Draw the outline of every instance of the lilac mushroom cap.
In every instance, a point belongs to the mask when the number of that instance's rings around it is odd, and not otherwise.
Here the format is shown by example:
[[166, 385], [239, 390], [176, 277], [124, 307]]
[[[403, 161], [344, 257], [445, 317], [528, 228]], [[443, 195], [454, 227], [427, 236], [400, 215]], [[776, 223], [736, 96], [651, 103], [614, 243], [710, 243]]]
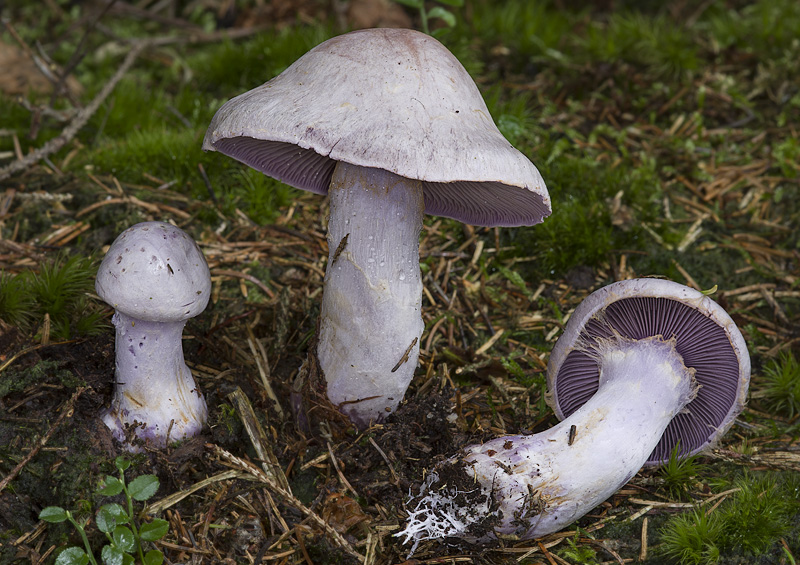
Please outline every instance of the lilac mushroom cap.
[[[111, 406], [102, 417], [115, 438], [123, 442], [133, 437], [148, 440], [157, 447], [198, 434], [208, 417], [205, 401], [184, 361], [181, 339], [186, 321], [202, 312], [208, 303], [211, 286], [209, 270], [205, 258], [196, 243], [183, 230], [164, 222], [144, 222], [133, 226], [122, 232], [112, 244], [100, 266], [96, 281], [96, 291], [101, 298], [115, 309], [113, 320], [116, 330], [115, 387]], [[128, 445], [129, 450], [137, 450], [136, 446]]]
[[225, 103], [213, 118], [203, 142], [203, 149], [221, 152], [293, 187], [326, 195], [337, 162], [385, 170], [402, 177], [422, 181], [425, 212], [480, 226], [517, 226], [538, 224], [552, 212], [546, 185], [535, 165], [509, 143], [496, 127], [476, 85], [459, 61], [436, 39], [411, 29], [361, 29], [320, 43], [274, 79]]
[[482, 226], [516, 226], [537, 224], [551, 213], [550, 199], [543, 179], [531, 161], [511, 145], [497, 129], [475, 83], [457, 59], [436, 39], [415, 31], [403, 29], [366, 29], [335, 37], [313, 48], [276, 78], [223, 104], [212, 120], [203, 143], [203, 149], [219, 151], [294, 187], [330, 196], [331, 210], [328, 226], [329, 254], [321, 312], [317, 356], [327, 383], [328, 397], [361, 428], [393, 412], [402, 398], [416, 368], [422, 331], [421, 306], [422, 285], [419, 264], [419, 236], [424, 212]]
[[680, 443], [679, 456], [686, 457], [697, 453], [714, 444], [730, 427], [745, 405], [750, 375], [750, 358], [742, 335], [727, 312], [713, 300], [697, 290], [663, 279], [644, 278], [616, 282], [593, 293], [576, 308], [551, 354], [548, 366], [548, 402], [562, 421], [581, 407], [598, 389], [600, 368], [596, 358], [585, 345], [615, 334], [635, 340], [656, 336], [675, 340], [675, 348], [687, 367], [695, 370], [694, 377], [699, 387], [695, 398], [670, 423], [646, 463], [654, 466], [666, 462], [675, 446]]

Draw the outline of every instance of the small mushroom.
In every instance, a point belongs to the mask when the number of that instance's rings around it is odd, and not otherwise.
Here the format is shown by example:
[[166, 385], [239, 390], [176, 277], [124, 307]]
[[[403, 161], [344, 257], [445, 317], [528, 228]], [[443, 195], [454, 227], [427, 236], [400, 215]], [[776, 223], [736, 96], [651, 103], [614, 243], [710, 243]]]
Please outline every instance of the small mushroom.
[[330, 196], [331, 208], [328, 229], [329, 254], [322, 305], [317, 355], [327, 383], [328, 398], [361, 427], [384, 418], [399, 404], [416, 368], [423, 325], [421, 314], [422, 283], [419, 265], [419, 236], [424, 212], [483, 226], [516, 226], [537, 224], [550, 214], [550, 201], [544, 182], [535, 166], [505, 139], [494, 124], [479, 91], [466, 70], [444, 46], [428, 35], [405, 29], [367, 29], [335, 37], [315, 47], [276, 78], [227, 102], [215, 115], [204, 140], [203, 149], [219, 151], [294, 187]]
[[[116, 331], [115, 386], [111, 405], [102, 418], [117, 440], [124, 442], [132, 435], [157, 447], [198, 434], [207, 419], [206, 403], [184, 360], [182, 345], [182, 332], [187, 320], [200, 314], [209, 302], [211, 284], [209, 269], [201, 250], [188, 234], [171, 224], [160, 222], [143, 222], [135, 225], [122, 232], [111, 245], [100, 266], [96, 281], [96, 291], [101, 298], [115, 309], [113, 320]], [[138, 449], [128, 443], [129, 450]]]
[[676, 445], [682, 458], [708, 448], [724, 434], [744, 405], [749, 383], [750, 362], [745, 342], [734, 322], [718, 304], [698, 291], [670, 281], [655, 279], [618, 281], [593, 293], [577, 307], [551, 354], [548, 366], [548, 398], [561, 422], [547, 431], [532, 435], [502, 437], [468, 448], [429, 473], [403, 533], [406, 542], [451, 537], [479, 543], [502, 537], [528, 539], [552, 533], [578, 519], [626, 484], [644, 464], [655, 465], [666, 462]]

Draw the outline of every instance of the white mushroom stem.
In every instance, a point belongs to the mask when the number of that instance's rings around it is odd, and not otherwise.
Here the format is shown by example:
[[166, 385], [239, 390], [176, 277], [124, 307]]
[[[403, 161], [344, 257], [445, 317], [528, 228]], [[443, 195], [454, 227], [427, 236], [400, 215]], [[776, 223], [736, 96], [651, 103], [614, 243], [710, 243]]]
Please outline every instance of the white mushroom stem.
[[360, 167], [341, 162], [336, 165], [329, 190], [331, 211], [328, 226], [329, 255], [321, 311], [317, 355], [326, 380], [329, 399], [360, 428], [382, 419], [394, 410], [402, 399], [416, 369], [423, 326], [421, 315], [422, 284], [419, 263], [419, 240], [424, 206], [421, 182], [404, 178], [384, 170]]
[[117, 311], [112, 319], [116, 329], [116, 384], [111, 406], [102, 419], [119, 441], [125, 441], [125, 427], [142, 424], [134, 429], [136, 437], [149, 440], [156, 446], [162, 447], [169, 441], [177, 441], [199, 433], [207, 417], [207, 409], [205, 401], [184, 361], [181, 338], [186, 321], [168, 322], [155, 322], [140, 320]]
[[600, 365], [599, 389], [595, 395], [573, 414], [551, 429], [534, 435], [501, 437], [480, 445], [467, 448], [464, 453], [439, 465], [429, 474], [404, 531], [398, 534], [416, 546], [422, 540], [453, 537], [472, 542], [482, 542], [505, 536], [520, 539], [539, 537], [561, 529], [588, 512], [615, 492], [637, 473], [657, 444], [669, 423], [695, 396], [694, 370], [686, 368], [672, 341], [657, 337], [636, 341], [618, 337], [590, 346]]

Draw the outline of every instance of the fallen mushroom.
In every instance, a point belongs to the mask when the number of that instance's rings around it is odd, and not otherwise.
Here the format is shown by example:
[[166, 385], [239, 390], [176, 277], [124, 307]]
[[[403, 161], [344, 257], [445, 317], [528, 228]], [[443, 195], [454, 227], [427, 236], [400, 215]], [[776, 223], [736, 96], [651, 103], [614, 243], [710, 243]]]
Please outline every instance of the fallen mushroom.
[[[117, 440], [124, 442], [133, 437], [147, 441], [157, 447], [198, 434], [207, 419], [206, 403], [184, 360], [182, 345], [182, 332], [187, 320], [200, 314], [206, 307], [210, 294], [210, 273], [203, 254], [191, 237], [179, 228], [163, 222], [143, 222], [135, 225], [122, 232], [111, 245], [100, 266], [96, 281], [96, 290], [99, 296], [116, 310], [112, 320], [116, 329], [115, 386], [111, 405], [102, 418]], [[135, 450], [139, 447], [127, 443], [128, 449]]]
[[734, 322], [719, 305], [698, 291], [670, 281], [654, 279], [641, 279], [616, 282], [593, 293], [577, 307], [551, 354], [548, 366], [549, 400], [561, 422], [545, 432], [531, 435], [502, 437], [468, 448], [434, 468], [427, 476], [401, 536], [415, 545], [427, 539], [458, 538], [477, 544], [499, 538], [528, 539], [552, 533], [578, 519], [626, 484], [644, 464], [655, 465], [665, 462], [677, 444], [681, 458], [698, 452], [716, 442], [729, 428], [744, 404], [749, 382], [750, 362], [745, 342]]
[[550, 199], [538, 169], [505, 139], [494, 124], [479, 91], [465, 69], [447, 49], [428, 35], [405, 29], [367, 29], [335, 37], [312, 49], [276, 78], [227, 102], [215, 115], [204, 140], [203, 149], [219, 151], [294, 187], [330, 196], [331, 210], [328, 225], [329, 254], [321, 312], [317, 357], [326, 379], [328, 398], [361, 427], [385, 417], [399, 404], [416, 368], [423, 325], [421, 315], [422, 284], [419, 263], [419, 236], [424, 211], [482, 226], [534, 225], [550, 214]]

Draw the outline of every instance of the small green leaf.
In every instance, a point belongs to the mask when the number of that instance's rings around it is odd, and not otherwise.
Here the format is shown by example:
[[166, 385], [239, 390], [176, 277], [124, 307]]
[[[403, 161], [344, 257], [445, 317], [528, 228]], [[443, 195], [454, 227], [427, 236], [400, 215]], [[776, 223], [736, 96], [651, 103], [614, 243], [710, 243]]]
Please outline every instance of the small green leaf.
[[437, 6], [428, 11], [427, 15], [429, 19], [437, 18], [443, 20], [448, 27], [454, 27], [456, 24], [456, 18], [452, 13], [445, 9], [441, 7]]
[[133, 552], [137, 546], [133, 532], [128, 527], [122, 526], [117, 526], [113, 532], [113, 536], [114, 544], [120, 549], [126, 552]]
[[117, 525], [128, 523], [130, 519], [126, 511], [121, 505], [114, 503], [103, 505], [98, 511], [96, 517], [97, 526], [100, 531], [106, 533], [111, 533]]
[[518, 288], [525, 294], [529, 289], [523, 277], [519, 273], [515, 271], [502, 266], [498, 264], [498, 269], [502, 275]]
[[700, 291], [702, 294], [708, 296], [716, 293], [718, 289], [718, 285], [715, 284], [714, 286], [709, 289]]
[[59, 554], [55, 561], [55, 565], [87, 565], [89, 562], [89, 557], [82, 548], [75, 547], [69, 547]]
[[128, 487], [128, 491], [132, 498], [138, 501], [144, 501], [149, 499], [155, 494], [159, 487], [159, 481], [157, 477], [153, 475], [142, 475], [131, 481]]
[[123, 490], [123, 485], [122, 481], [118, 478], [111, 476], [106, 476], [104, 483], [96, 492], [97, 494], [105, 496], [114, 496], [121, 493]]
[[133, 556], [129, 554], [125, 553], [123, 553], [123, 565], [134, 565], [135, 561]]
[[143, 565], [162, 565], [164, 558], [163, 553], [158, 550], [154, 549], [147, 552], [144, 556]]
[[132, 462], [126, 458], [122, 456], [118, 456], [115, 460], [115, 465], [117, 469], [123, 472], [129, 468]]
[[58, 523], [63, 522], [67, 520], [67, 513], [63, 508], [55, 506], [45, 507], [39, 514], [39, 519], [51, 523]]
[[169, 529], [169, 524], [166, 520], [160, 519], [154, 519], [152, 522], [143, 524], [139, 529], [140, 538], [145, 541], [154, 541], [160, 539], [165, 536]]
[[120, 549], [114, 545], [105, 545], [102, 550], [101, 555], [103, 562], [107, 565], [124, 565], [124, 552]]
[[424, 4], [424, 0], [394, 0], [398, 3], [416, 9], [421, 9]]

